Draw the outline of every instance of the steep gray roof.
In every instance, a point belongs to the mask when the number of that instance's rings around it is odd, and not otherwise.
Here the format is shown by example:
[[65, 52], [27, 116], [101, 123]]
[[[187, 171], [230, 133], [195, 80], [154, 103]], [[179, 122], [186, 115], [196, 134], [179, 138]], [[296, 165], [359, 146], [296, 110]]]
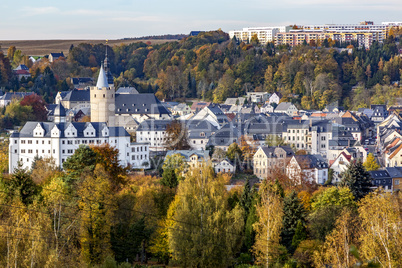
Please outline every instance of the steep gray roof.
[[78, 90], [74, 89], [66, 93], [64, 97], [62, 96], [64, 95], [62, 91], [61, 95], [64, 101], [77, 102], [90, 102], [90, 91], [88, 90]]
[[115, 113], [118, 114], [171, 114], [171, 112], [158, 100], [154, 94], [150, 93], [151, 94], [116, 94], [115, 101]]
[[287, 111], [292, 104], [291, 102], [283, 102], [279, 104], [278, 105], [275, 110], [275, 112], [282, 111]]
[[144, 120], [144, 121], [140, 123], [137, 129], [137, 131], [165, 131], [168, 124], [169, 124], [173, 121], [171, 120]]
[[[71, 124], [77, 129], [77, 138], [84, 138], [84, 131], [88, 125], [92, 125], [95, 130], [95, 138], [103, 137], [101, 132], [106, 125], [106, 123], [100, 122], [78, 122], [64, 123], [42, 122], [27, 122], [21, 130], [20, 132], [14, 132], [12, 137], [16, 137], [25, 138], [33, 137], [33, 131], [39, 123], [45, 131], [44, 137], [51, 137], [51, 131], [55, 125], [61, 132], [60, 138], [65, 138], [64, 134], [64, 130]], [[109, 137], [114, 137], [129, 136], [128, 132], [122, 127], [109, 127]]]
[[58, 103], [54, 109], [53, 114], [55, 116], [66, 116], [66, 111], [64, 107], [60, 102], [59, 105]]
[[99, 74], [96, 86], [98, 89], [107, 88], [109, 87], [108, 80], [108, 79], [105, 72], [104, 68], [103, 63], [101, 65]]
[[328, 168], [328, 164], [324, 161], [320, 155], [296, 155], [294, 156], [296, 160], [303, 169], [320, 168]]

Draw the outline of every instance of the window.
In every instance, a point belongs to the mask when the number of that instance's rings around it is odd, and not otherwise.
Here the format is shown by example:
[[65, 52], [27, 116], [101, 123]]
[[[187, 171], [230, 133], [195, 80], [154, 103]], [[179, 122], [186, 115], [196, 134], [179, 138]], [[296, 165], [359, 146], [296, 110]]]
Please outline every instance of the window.
[[62, 144], [65, 144], [65, 141], [63, 139]]
[[32, 140], [28, 140], [28, 144], [32, 144]]
[[40, 141], [36, 140], [36, 144], [39, 144], [39, 142]]
[[74, 141], [70, 140], [66, 142], [68, 142], [68, 144], [73, 144], [73, 142]]
[[395, 181], [395, 185], [399, 185], [400, 181], [401, 180], [397, 179]]
[[42, 140], [42, 144], [44, 144], [44, 140]]
[[25, 149], [21, 149], [21, 153], [25, 153]]
[[34, 152], [32, 151], [34, 150], [30, 149], [29, 148], [28, 153], [32, 154]]
[[62, 150], [63, 155], [65, 152], [65, 150]]

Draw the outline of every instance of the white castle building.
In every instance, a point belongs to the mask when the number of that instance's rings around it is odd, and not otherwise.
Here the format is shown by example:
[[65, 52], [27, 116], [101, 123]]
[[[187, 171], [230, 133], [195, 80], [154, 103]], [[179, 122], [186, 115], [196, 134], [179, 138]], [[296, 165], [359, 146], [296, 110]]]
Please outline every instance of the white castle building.
[[149, 157], [149, 143], [131, 143], [129, 134], [122, 126], [115, 126], [115, 90], [113, 84], [109, 83], [104, 69], [102, 64], [96, 86], [90, 88], [91, 118], [91, 122], [83, 123], [67, 123], [65, 119], [66, 113], [64, 108], [59, 102], [54, 111], [54, 122], [27, 122], [19, 132], [13, 132], [10, 138], [9, 153], [9, 169], [11, 174], [20, 162], [24, 168], [31, 168], [33, 162], [36, 157], [52, 157], [61, 168], [63, 163], [69, 157], [74, 154], [75, 150], [81, 145], [96, 145], [109, 144], [119, 150], [119, 160], [121, 165], [126, 166], [130, 165], [133, 168], [149, 168], [150, 164]]

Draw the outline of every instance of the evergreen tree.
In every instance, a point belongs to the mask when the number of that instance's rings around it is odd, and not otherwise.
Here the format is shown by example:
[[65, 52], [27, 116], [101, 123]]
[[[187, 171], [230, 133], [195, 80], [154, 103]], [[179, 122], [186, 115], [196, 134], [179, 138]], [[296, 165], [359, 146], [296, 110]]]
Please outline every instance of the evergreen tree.
[[8, 185], [10, 192], [12, 192], [18, 195], [19, 196], [21, 201], [26, 205], [31, 204], [34, 198], [34, 197], [38, 192], [38, 188], [33, 181], [29, 173], [26, 169], [22, 168], [22, 164], [20, 162], [17, 167], [14, 171], [13, 175], [12, 175]]
[[366, 195], [371, 192], [370, 186], [372, 186], [370, 174], [366, 171], [363, 165], [360, 161], [354, 161], [349, 165], [347, 170], [344, 173], [340, 182], [340, 186], [345, 187], [349, 187], [354, 196], [357, 201], [364, 197]]
[[298, 245], [307, 238], [306, 228], [304, 224], [303, 224], [301, 220], [298, 220], [296, 228], [295, 233], [292, 239], [292, 243], [291, 244], [293, 249], [297, 249]]
[[173, 188], [177, 187], [178, 183], [178, 180], [174, 169], [172, 168], [165, 168], [163, 172], [162, 178], [160, 181], [161, 184], [170, 188]]
[[250, 184], [249, 179], [248, 177], [244, 186], [242, 194], [240, 200], [240, 204], [244, 210], [245, 212], [246, 220], [247, 218], [249, 210], [250, 211], [252, 200], [252, 196]]
[[292, 191], [291, 193], [287, 195], [284, 199], [283, 216], [283, 227], [281, 237], [282, 241], [282, 245], [283, 245], [287, 248], [289, 252], [293, 253], [295, 249], [292, 245], [292, 241], [297, 229], [298, 222], [301, 221], [302, 224], [305, 224], [306, 211], [303, 205], [296, 192]]

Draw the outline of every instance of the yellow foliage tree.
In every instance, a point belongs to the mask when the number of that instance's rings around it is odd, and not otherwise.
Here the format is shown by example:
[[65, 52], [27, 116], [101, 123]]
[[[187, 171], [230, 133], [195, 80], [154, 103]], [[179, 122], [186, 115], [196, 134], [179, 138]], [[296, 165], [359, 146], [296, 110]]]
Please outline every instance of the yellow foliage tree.
[[369, 153], [369, 154], [366, 159], [366, 160], [363, 164], [363, 165], [367, 171], [374, 171], [379, 169], [380, 167], [380, 166], [377, 162], [373, 154], [371, 153]]
[[213, 170], [210, 165], [205, 165], [201, 168], [195, 168], [189, 171], [185, 180], [180, 181], [177, 194], [180, 198], [175, 205], [175, 211], [172, 218], [173, 224], [168, 233], [170, 250], [173, 258], [185, 267], [226, 267], [231, 265], [234, 261], [234, 257], [240, 248], [242, 240], [241, 234], [244, 224], [243, 210], [238, 206], [231, 210], [228, 201], [228, 194], [224, 184], [220, 177], [215, 178]]
[[346, 267], [351, 267], [357, 261], [354, 257], [350, 252], [350, 247], [357, 244], [357, 235], [358, 227], [357, 218], [350, 209], [345, 208], [337, 219], [335, 228], [326, 238], [325, 244], [318, 250], [314, 252], [314, 260], [317, 267], [322, 267], [329, 265], [332, 267], [337, 267], [341, 268]]
[[259, 220], [253, 226], [256, 233], [255, 243], [253, 247], [253, 251], [256, 257], [256, 262], [268, 268], [272, 263], [273, 260], [278, 256], [279, 252], [278, 250], [282, 225], [283, 210], [282, 209], [283, 205], [279, 196], [274, 192], [267, 189], [261, 189], [261, 202], [257, 205], [256, 210]]
[[112, 222], [112, 215], [114, 208], [111, 204], [113, 203], [113, 197], [111, 189], [111, 184], [109, 180], [108, 175], [99, 163], [96, 167], [92, 176], [88, 174], [83, 181], [78, 190], [81, 199], [78, 204], [79, 208], [81, 211], [80, 232], [81, 254], [83, 258], [87, 263], [94, 264], [101, 263], [106, 256], [110, 253], [110, 230]]
[[358, 212], [361, 220], [360, 242], [361, 242], [360, 252], [365, 259], [374, 260], [380, 263], [382, 267], [402, 267], [402, 218], [401, 211], [402, 193], [397, 193], [375, 192], [370, 194], [360, 201]]

